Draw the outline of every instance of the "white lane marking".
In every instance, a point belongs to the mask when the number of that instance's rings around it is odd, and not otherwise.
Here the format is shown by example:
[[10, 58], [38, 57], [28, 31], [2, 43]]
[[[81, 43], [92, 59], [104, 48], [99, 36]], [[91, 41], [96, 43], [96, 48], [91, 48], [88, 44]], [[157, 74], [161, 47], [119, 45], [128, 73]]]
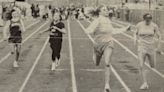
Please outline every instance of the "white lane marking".
[[[68, 71], [70, 69], [66, 69], [59, 68], [55, 69], [55, 71]], [[49, 69], [38, 69], [41, 71], [45, 71], [46, 72], [51, 70]]]
[[[138, 59], [138, 56], [135, 54], [125, 46], [115, 39], [112, 39], [123, 48], [133, 56], [137, 59]], [[153, 68], [152, 69], [148, 63], [146, 63], [146, 66], [150, 68], [148, 69], [150, 69], [156, 73], [161, 77], [164, 78], [164, 74], [163, 74], [157, 70]]]
[[[115, 38], [115, 42], [117, 42], [121, 47], [123, 47], [125, 50], [128, 51], [130, 54], [132, 54], [135, 58], [138, 59], [138, 56], [136, 55], [125, 46], [116, 40]], [[164, 78], [164, 74], [162, 74], [161, 72], [158, 71], [159, 71], [150, 67], [150, 65], [148, 63], [146, 63], [146, 66], [148, 66], [153, 71], [158, 74], [158, 75], [161, 76], [162, 78]], [[129, 35], [124, 33], [122, 34], [127, 37], [131, 39], [135, 39], [132, 36]], [[122, 27], [125, 27], [119, 24], [117, 24], [118, 25]], [[116, 24], [116, 23], [115, 23]]]
[[48, 37], [45, 42], [41, 50], [34, 63], [33, 64], [33, 65], [30, 70], [23, 83], [20, 88], [18, 92], [23, 92], [23, 91], [25, 87], [28, 82], [28, 81], [30, 78], [35, 68], [38, 63], [39, 59], [40, 61], [41, 56], [45, 49], [48, 43], [49, 39], [49, 37]]
[[[117, 40], [113, 38], [116, 43], [118, 44], [128, 52], [137, 59], [138, 59], [138, 56], [132, 52], [132, 51], [122, 44]], [[146, 66], [160, 76], [160, 77], [164, 78], [164, 74], [163, 74], [157, 70], [153, 68], [152, 69], [148, 63], [146, 63]], [[131, 39], [135, 39], [133, 37], [127, 34], [123, 33], [123, 35], [129, 37]], [[88, 21], [89, 23], [91, 22], [89, 21]], [[122, 27], [124, 27], [123, 25]], [[118, 25], [119, 25], [119, 24], [118, 23]]]
[[68, 36], [69, 44], [69, 48], [70, 52], [69, 50], [70, 54], [70, 59], [71, 69], [72, 83], [72, 88], [73, 92], [77, 92], [77, 87], [75, 73], [75, 69], [73, 57], [72, 43], [71, 36], [70, 26], [70, 22], [71, 21], [67, 20], [68, 28]]
[[[37, 32], [49, 22], [46, 22], [35, 31], [31, 34], [24, 40], [23, 39], [22, 45], [24, 43]], [[1, 59], [0, 60], [0, 64], [8, 58], [11, 54], [10, 52]]]
[[[40, 22], [40, 20], [39, 20], [35, 22], [26, 27], [26, 29], [28, 29], [34, 25]], [[25, 29], [25, 31], [26, 31], [26, 30]]]
[[[111, 69], [114, 74], [124, 88], [125, 88], [126, 92], [132, 92], [130, 88], [128, 87], [120, 76], [111, 64]], [[92, 39], [91, 41], [94, 41], [93, 43], [95, 43], [95, 41], [93, 39], [90, 35], [86, 33], [86, 30], [82, 24], [78, 21], [77, 21], [80, 25], [81, 27], [87, 35], [90, 39]]]
[[[22, 43], [26, 42], [29, 38], [30, 38], [42, 28], [48, 23], [48, 21], [46, 22], [42, 25], [35, 31], [26, 38]], [[47, 29], [46, 28], [46, 30], [47, 30]]]
[[103, 69], [79, 69], [82, 71], [95, 72], [101, 72], [105, 70]]
[[[40, 22], [40, 20], [39, 20], [35, 22], [28, 26], [27, 26], [25, 31], [34, 25]], [[3, 37], [0, 41], [1, 44], [3, 41]]]

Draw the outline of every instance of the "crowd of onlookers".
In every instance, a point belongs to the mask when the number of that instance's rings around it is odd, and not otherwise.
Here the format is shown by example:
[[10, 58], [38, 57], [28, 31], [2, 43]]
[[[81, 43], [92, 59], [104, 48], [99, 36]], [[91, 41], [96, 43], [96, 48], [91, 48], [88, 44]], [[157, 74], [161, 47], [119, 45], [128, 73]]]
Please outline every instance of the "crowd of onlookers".
[[[76, 6], [72, 4], [72, 5], [67, 6], [57, 7], [53, 5], [49, 5], [35, 4], [29, 4], [29, 7], [24, 7], [26, 6], [22, 7], [17, 4], [18, 3], [12, 2], [13, 3], [2, 4], [2, 14], [1, 19], [4, 21], [10, 20], [11, 18], [11, 14], [12, 10], [20, 11], [19, 12], [22, 18], [26, 18], [24, 17], [29, 16], [35, 18], [41, 18], [45, 20], [50, 18], [51, 20], [53, 16], [56, 12], [59, 12], [61, 16], [62, 19], [68, 19], [69, 15], [71, 18], [72, 19], [83, 19], [87, 18], [89, 19], [98, 15], [97, 14], [96, 8], [98, 7], [87, 6], [87, 7], [83, 5]], [[110, 7], [109, 6], [109, 10], [112, 10], [113, 14], [111, 15], [117, 17], [115, 18], [120, 18], [121, 9], [120, 8]], [[130, 12], [129, 8], [128, 10], [127, 8], [126, 18], [128, 21], [128, 16]], [[111, 16], [110, 14], [109, 16]]]
[[[11, 18], [11, 11], [14, 9], [20, 12], [20, 13], [22, 17], [26, 17], [27, 15], [34, 18], [41, 18], [45, 20], [52, 17], [56, 12], [60, 12], [62, 19], [68, 19], [69, 15], [72, 19], [77, 19], [92, 18], [89, 16], [95, 17], [97, 14], [97, 10], [96, 12], [97, 7], [95, 6], [88, 6], [82, 5], [76, 6], [78, 5], [72, 5], [74, 4], [67, 6], [57, 7], [53, 5], [34, 4], [29, 4], [29, 7], [22, 7], [17, 4], [18, 3], [13, 2], [12, 3], [2, 4], [2, 14], [1, 19], [4, 21], [10, 20]], [[126, 21], [130, 21], [130, 16], [132, 9], [131, 9], [125, 5], [122, 5], [118, 6], [109, 6], [108, 9], [113, 12], [112, 17], [123, 19]], [[109, 16], [111, 16], [110, 14]]]

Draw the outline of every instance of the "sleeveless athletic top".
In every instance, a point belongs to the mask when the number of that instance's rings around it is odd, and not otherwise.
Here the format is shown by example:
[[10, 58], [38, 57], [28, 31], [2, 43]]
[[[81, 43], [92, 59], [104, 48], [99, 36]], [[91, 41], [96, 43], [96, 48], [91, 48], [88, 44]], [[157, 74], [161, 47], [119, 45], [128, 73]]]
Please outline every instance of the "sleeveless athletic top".
[[20, 36], [21, 35], [21, 31], [20, 27], [21, 25], [20, 20], [16, 21], [12, 21], [11, 19], [10, 24], [10, 35], [13, 36]]
[[90, 26], [90, 27], [87, 28], [87, 31], [93, 33], [94, 35], [94, 40], [97, 42], [108, 42], [112, 41], [112, 32], [114, 29], [109, 18], [102, 16], [100, 16], [92, 22]]
[[55, 24], [52, 22], [50, 26], [50, 30], [52, 34], [50, 35], [53, 36], [58, 37], [62, 37], [62, 35], [63, 33], [58, 30], [57, 30], [54, 32], [51, 31], [56, 29], [53, 29], [53, 26], [55, 26], [60, 29], [64, 28], [64, 23], [60, 22], [56, 24]]
[[154, 40], [155, 32], [158, 31], [158, 26], [154, 23], [153, 22], [149, 25], [147, 25], [146, 26], [145, 21], [141, 21], [143, 22], [138, 23], [136, 27], [138, 32], [139, 40], [140, 41], [145, 41], [149, 43], [154, 43]]

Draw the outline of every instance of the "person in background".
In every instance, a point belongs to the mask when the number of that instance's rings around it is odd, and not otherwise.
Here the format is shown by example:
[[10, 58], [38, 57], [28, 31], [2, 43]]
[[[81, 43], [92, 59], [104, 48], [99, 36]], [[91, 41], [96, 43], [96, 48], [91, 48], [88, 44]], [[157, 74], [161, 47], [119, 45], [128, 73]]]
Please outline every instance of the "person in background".
[[[143, 83], [140, 88], [140, 89], [144, 90], [142, 89], [149, 89], [149, 86], [147, 80], [148, 76], [147, 75], [149, 70], [147, 70], [145, 63], [146, 62], [146, 58], [148, 58], [150, 67], [153, 68], [155, 68], [156, 62], [156, 52], [160, 52], [160, 47], [161, 33], [158, 26], [152, 21], [152, 15], [150, 13], [146, 13], [143, 17], [144, 20], [140, 22], [136, 25], [136, 31], [134, 35], [135, 39], [135, 43], [138, 47], [138, 56], [140, 64], [140, 71]], [[155, 38], [159, 39], [156, 42]]]
[[31, 6], [31, 16], [34, 17], [35, 9], [35, 5], [33, 3]]
[[[52, 61], [51, 69], [53, 72], [60, 63], [61, 51], [62, 48], [63, 34], [66, 34], [66, 31], [64, 23], [63, 24], [61, 16], [59, 12], [56, 12], [53, 17], [53, 20], [50, 25], [50, 29], [48, 30], [50, 32], [49, 39], [50, 47], [52, 51], [52, 53], [51, 57]], [[42, 31], [40, 34], [43, 33]], [[46, 32], [47, 32], [47, 31], [43, 31]]]
[[12, 16], [11, 20], [8, 20], [4, 28], [3, 32], [4, 36], [4, 40], [6, 40], [7, 36], [7, 32], [8, 30], [10, 34], [8, 40], [8, 41], [11, 46], [12, 49], [11, 54], [15, 54], [15, 59], [13, 63], [13, 67], [19, 67], [18, 63], [21, 49], [22, 37], [22, 32], [26, 31], [25, 30], [24, 24], [21, 18], [20, 13], [17, 12], [19, 11], [14, 10], [11, 12]]

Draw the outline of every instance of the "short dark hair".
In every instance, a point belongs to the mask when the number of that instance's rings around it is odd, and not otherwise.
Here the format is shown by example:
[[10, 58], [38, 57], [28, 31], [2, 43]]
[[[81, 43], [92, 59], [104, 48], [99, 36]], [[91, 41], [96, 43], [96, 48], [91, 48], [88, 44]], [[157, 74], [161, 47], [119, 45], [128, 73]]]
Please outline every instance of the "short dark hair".
[[143, 18], [144, 20], [147, 19], [147, 18], [152, 19], [152, 15], [149, 13], [147, 13], [143, 15]]
[[99, 8], [96, 9], [97, 14], [99, 15], [99, 14], [101, 10], [104, 6], [105, 5], [101, 5], [97, 7]]

